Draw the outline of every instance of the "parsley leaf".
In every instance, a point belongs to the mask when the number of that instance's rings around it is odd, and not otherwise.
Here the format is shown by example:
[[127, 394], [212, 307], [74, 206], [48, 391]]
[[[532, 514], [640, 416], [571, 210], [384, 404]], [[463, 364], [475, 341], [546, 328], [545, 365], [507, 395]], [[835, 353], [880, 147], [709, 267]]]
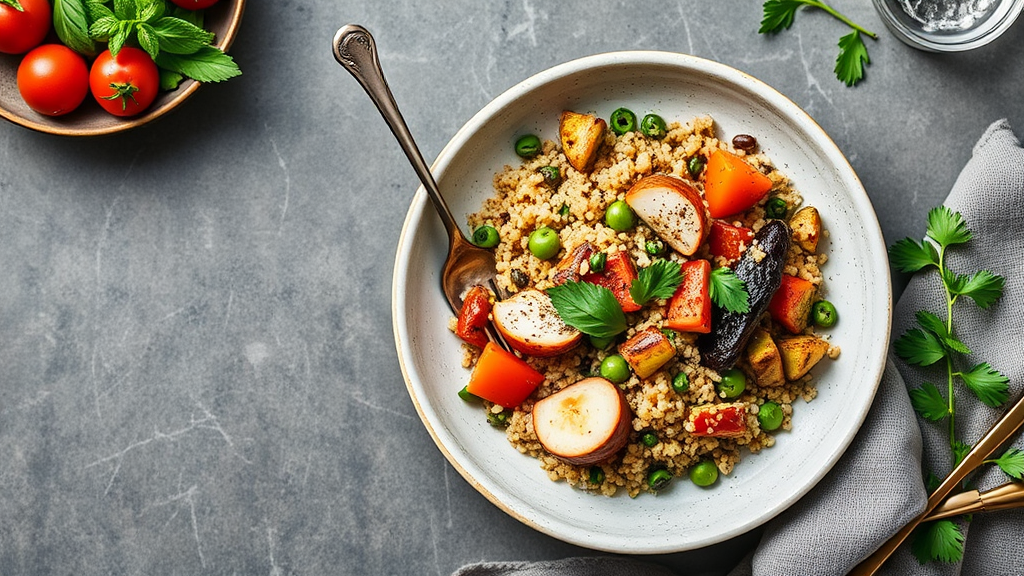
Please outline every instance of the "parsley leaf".
[[914, 555], [922, 565], [931, 560], [937, 560], [948, 563], [958, 562], [962, 558], [964, 537], [958, 525], [948, 519], [944, 519], [932, 522], [924, 523], [915, 530], [915, 537], [910, 547]]
[[944, 247], [968, 242], [972, 237], [972, 233], [967, 229], [965, 220], [959, 212], [954, 212], [943, 204], [930, 210], [927, 217], [928, 223], [926, 234]]
[[927, 311], [919, 311], [916, 315], [917, 322], [926, 330], [935, 336], [946, 349], [964, 354], [968, 354], [972, 351], [963, 343], [950, 334], [945, 324], [939, 317], [932, 313]]
[[893, 245], [889, 251], [890, 261], [897, 270], [908, 273], [916, 272], [930, 265], [939, 266], [938, 253], [930, 242], [925, 242], [920, 244], [910, 238], [904, 238]]
[[910, 329], [894, 342], [894, 349], [897, 355], [911, 364], [926, 366], [933, 364], [946, 357], [947, 353], [946, 349], [936, 336], [930, 332], [917, 329]]
[[564, 322], [586, 334], [599, 338], [610, 338], [624, 331], [628, 327], [624, 312], [612, 292], [607, 288], [584, 282], [568, 281], [560, 285], [552, 287], [546, 290], [557, 312]]
[[949, 408], [946, 399], [942, 396], [937, 387], [933, 384], [926, 382], [918, 388], [911, 390], [909, 393], [912, 405], [916, 412], [929, 421], [938, 421], [949, 415]]
[[877, 40], [877, 35], [865, 29], [831, 7], [822, 0], [766, 0], [763, 4], [763, 17], [758, 32], [762, 34], [776, 33], [789, 28], [793, 23], [797, 10], [803, 5], [823, 10], [851, 28], [852, 32], [840, 38], [838, 45], [840, 49], [834, 72], [839, 80], [849, 86], [853, 86], [863, 78], [863, 67], [870, 62], [865, 45], [861, 36], [865, 35]]
[[848, 86], [853, 86], [863, 78], [864, 73], [863, 66], [870, 63], [866, 47], [858, 30], [853, 30], [852, 32], [840, 38], [838, 44], [840, 50], [834, 71], [838, 79]]
[[1005, 283], [1005, 278], [994, 274], [986, 270], [981, 270], [975, 274], [966, 278], [966, 280], [959, 288], [958, 294], [968, 296], [981, 308], [986, 309], [996, 302], [1001, 296]]
[[640, 270], [637, 278], [633, 281], [629, 291], [631, 298], [639, 305], [643, 305], [653, 298], [664, 299], [671, 298], [683, 279], [680, 264], [668, 260], [660, 259], [649, 266]]
[[970, 371], [957, 373], [969, 389], [985, 404], [992, 407], [998, 407], [1007, 401], [1009, 397], [1008, 386], [1008, 378], [992, 368], [986, 361], [974, 366]]
[[1024, 451], [1016, 448], [1010, 448], [1001, 457], [985, 462], [997, 464], [1004, 473], [1017, 480], [1024, 478]]
[[710, 298], [714, 304], [730, 312], [739, 313], [749, 312], [749, 296], [743, 281], [737, 277], [733, 271], [726, 267], [720, 267], [712, 271], [710, 275]]

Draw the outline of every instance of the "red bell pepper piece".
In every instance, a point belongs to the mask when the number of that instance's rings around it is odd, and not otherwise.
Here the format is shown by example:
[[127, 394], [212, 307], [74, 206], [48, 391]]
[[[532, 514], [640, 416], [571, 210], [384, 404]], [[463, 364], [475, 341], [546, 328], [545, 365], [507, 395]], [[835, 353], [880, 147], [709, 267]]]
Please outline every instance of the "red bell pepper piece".
[[613, 255], [608, 256], [606, 262], [604, 270], [599, 273], [590, 273], [582, 277], [582, 281], [608, 288], [615, 296], [624, 312], [634, 312], [640, 310], [641, 306], [634, 301], [629, 292], [632, 282], [638, 277], [634, 265], [628, 255], [623, 252], [618, 252]]
[[691, 332], [707, 334], [711, 332], [711, 311], [710, 284], [711, 264], [706, 260], [701, 259], [681, 263], [681, 271], [683, 275], [683, 280], [670, 300], [665, 326], [683, 332]]
[[780, 285], [769, 304], [768, 309], [773, 320], [780, 324], [793, 334], [800, 334], [808, 326], [810, 311], [816, 298], [816, 287], [810, 282], [801, 278], [783, 273]]
[[466, 389], [471, 394], [507, 408], [513, 408], [520, 405], [546, 377], [524, 361], [513, 354], [504, 350], [492, 342], [487, 342], [475, 366]]
[[709, 252], [714, 256], [725, 258], [730, 266], [739, 259], [746, 247], [749, 246], [754, 236], [753, 230], [749, 228], [734, 226], [718, 220], [714, 220], [711, 225], [709, 236]]
[[483, 285], [477, 285], [470, 289], [463, 300], [463, 304], [459, 312], [456, 333], [459, 338], [472, 345], [482, 348], [489, 342], [485, 329], [489, 321], [488, 317], [491, 311], [490, 293]]
[[731, 404], [717, 404], [696, 406], [691, 409], [689, 420], [693, 427], [690, 433], [696, 436], [704, 436], [720, 438], [727, 438], [743, 436], [747, 431], [746, 416], [746, 406], [742, 403], [735, 403]]

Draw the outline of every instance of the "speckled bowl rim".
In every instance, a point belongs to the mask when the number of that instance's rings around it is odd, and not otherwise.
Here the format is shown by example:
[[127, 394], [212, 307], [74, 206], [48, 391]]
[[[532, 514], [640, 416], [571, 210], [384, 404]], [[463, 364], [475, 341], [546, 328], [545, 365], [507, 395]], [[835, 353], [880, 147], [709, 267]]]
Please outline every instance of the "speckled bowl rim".
[[[163, 116], [173, 110], [192, 95], [199, 88], [202, 83], [192, 80], [185, 80], [188, 85], [178, 88], [179, 92], [172, 99], [165, 102], [159, 107], [140, 116], [128, 118], [120, 123], [105, 127], [92, 129], [57, 126], [43, 123], [28, 117], [16, 114], [0, 106], [0, 116], [14, 123], [36, 131], [62, 136], [83, 137], [107, 135], [124, 131], [144, 125]], [[237, 0], [231, 15], [228, 28], [215, 45], [226, 53], [232, 44], [240, 27], [246, 0]]]
[[[541, 532], [575, 545], [614, 553], [641, 554], [671, 553], [694, 549], [721, 542], [744, 533], [773, 518], [805, 495], [833, 466], [849, 446], [867, 415], [883, 372], [892, 316], [891, 282], [885, 246], [875, 212], [852, 167], [821, 127], [792, 101], [759, 80], [723, 64], [683, 54], [647, 51], [602, 53], [561, 64], [530, 77], [493, 100], [464, 125], [439, 154], [431, 169], [445, 191], [445, 173], [460, 154], [469, 154], [463, 148], [485, 125], [500, 118], [504, 109], [533, 90], [551, 83], [562, 82], [576, 75], [627, 66], [675, 68], [709, 76], [757, 96], [762, 105], [796, 125], [824, 154], [841, 176], [858, 221], [851, 224], [857, 228], [864, 251], [866, 270], [855, 271], [872, 277], [871, 300], [861, 322], [870, 333], [861, 339], [868, 347], [861, 351], [864, 371], [854, 377], [859, 386], [855, 404], [843, 406], [842, 422], [835, 424], [843, 433], [832, 445], [834, 449], [808, 471], [799, 486], [787, 486], [781, 496], [724, 529], [696, 537], [676, 538], [670, 533], [612, 534], [600, 528], [582, 529], [572, 523], [550, 517], [555, 513], [509, 492], [506, 485], [497, 483], [493, 471], [482, 470], [449, 430], [450, 421], [445, 421], [430, 401], [425, 388], [429, 383], [420, 380], [413, 347], [423, 345], [424, 340], [437, 340], [437, 335], [412, 333], [404, 297], [411, 268], [432, 265], [421, 260], [423, 247], [414, 246], [413, 238], [421, 226], [441, 228], [431, 210], [422, 186], [417, 192], [405, 220], [398, 244], [392, 290], [393, 327], [399, 360], [410, 398], [426, 429], [447, 460], [467, 482], [505, 513]], [[497, 433], [509, 460], [522, 457], [533, 464], [513, 463], [514, 468], [526, 470], [533, 466], [565, 501], [564, 505], [571, 508], [581, 492], [564, 484], [548, 481], [536, 460], [520, 455]], [[595, 507], [605, 507], [604, 501], [625, 500], [620, 506], [628, 518], [633, 503], [645, 498], [660, 499], [662, 495], [643, 494], [633, 502], [624, 496], [611, 498], [583, 493], [583, 498], [602, 499]], [[438, 285], [436, 302], [447, 310]], [[446, 251], [444, 244], [435, 247], [441, 261]], [[462, 383], [447, 383], [453, 396]], [[479, 200], [491, 192], [489, 187], [479, 193]], [[723, 498], [728, 496], [729, 487], [723, 487]], [[589, 511], [580, 509], [580, 516], [589, 516]], [[745, 454], [746, 459], [764, 456]], [[453, 209], [459, 219], [463, 212]], [[439, 281], [439, 272], [431, 276]]]

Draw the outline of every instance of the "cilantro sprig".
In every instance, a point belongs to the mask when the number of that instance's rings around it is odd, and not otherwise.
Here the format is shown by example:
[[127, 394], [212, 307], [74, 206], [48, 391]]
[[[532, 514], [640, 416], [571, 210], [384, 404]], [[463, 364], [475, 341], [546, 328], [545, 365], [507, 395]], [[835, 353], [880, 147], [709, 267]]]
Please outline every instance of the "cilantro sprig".
[[165, 0], [54, 0], [53, 11], [55, 32], [64, 44], [81, 54], [92, 55], [98, 51], [98, 43], [106, 43], [106, 47], [115, 57], [124, 46], [137, 46], [147, 52], [160, 69], [162, 90], [174, 89], [186, 77], [202, 82], [219, 82], [242, 74], [234, 60], [213, 44], [216, 35], [203, 29], [202, 11], [190, 11], [171, 5]]
[[763, 18], [758, 32], [762, 34], [777, 33], [789, 28], [793, 23], [797, 10], [804, 6], [821, 9], [847, 25], [852, 29], [850, 33], [841, 37], [837, 43], [840, 49], [834, 71], [838, 79], [848, 86], [853, 86], [864, 77], [864, 65], [870, 63], [863, 35], [877, 40], [877, 35], [855, 23], [821, 0], [766, 0], [763, 5]]
[[652, 299], [666, 299], [671, 298], [683, 280], [680, 264], [667, 260], [661, 259], [640, 270], [637, 277], [632, 283], [629, 291], [633, 301], [642, 306]]
[[585, 282], [569, 281], [546, 290], [554, 307], [564, 322], [586, 334], [598, 338], [611, 338], [626, 330], [628, 326], [625, 315], [618, 301], [608, 288]]
[[[985, 269], [971, 274], [960, 274], [950, 269], [946, 262], [947, 249], [970, 242], [972, 235], [962, 215], [940, 205], [929, 212], [926, 239], [921, 243], [907, 237], [895, 243], [889, 249], [890, 261], [898, 271], [910, 273], [935, 268], [939, 275], [945, 297], [945, 317], [923, 310], [916, 313], [917, 327], [909, 329], [893, 343], [895, 354], [912, 365], [929, 366], [945, 362], [945, 396], [937, 384], [926, 382], [910, 392], [911, 402], [916, 412], [925, 420], [936, 422], [947, 420], [949, 441], [955, 467], [972, 448], [956, 436], [955, 419], [956, 409], [955, 384], [958, 380], [981, 402], [994, 408], [1005, 403], [1009, 398], [1008, 379], [985, 361], [960, 369], [966, 355], [971, 353], [971, 349], [956, 336], [953, 313], [955, 304], [964, 296], [983, 309], [993, 306], [1002, 294], [1006, 279]], [[959, 524], [946, 519], [924, 524], [916, 532], [912, 550], [921, 563], [933, 560], [956, 563], [963, 555], [963, 536]], [[1012, 478], [1019, 479], [1024, 472], [1024, 452], [1011, 448], [1000, 457], [987, 462], [996, 465]]]
[[726, 267], [721, 267], [711, 271], [709, 287], [710, 297], [714, 304], [730, 312], [739, 313], [749, 312], [749, 296], [744, 282], [730, 269]]

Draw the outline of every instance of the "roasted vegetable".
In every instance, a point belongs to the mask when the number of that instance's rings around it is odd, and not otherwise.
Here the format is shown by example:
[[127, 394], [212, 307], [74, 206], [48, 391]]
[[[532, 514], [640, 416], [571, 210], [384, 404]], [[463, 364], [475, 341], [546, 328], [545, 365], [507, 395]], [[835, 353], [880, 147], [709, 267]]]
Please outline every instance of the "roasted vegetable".
[[533, 427], [539, 442], [549, 453], [571, 464], [580, 465], [596, 464], [612, 457], [626, 445], [631, 427], [632, 413], [623, 391], [605, 378], [591, 377], [575, 383], [537, 402], [532, 409]]
[[652, 326], [637, 333], [619, 346], [619, 352], [626, 360], [637, 376], [642, 379], [648, 378], [675, 356], [676, 350], [666, 335], [656, 328]]
[[582, 339], [582, 332], [566, 324], [559, 315], [547, 293], [534, 289], [525, 289], [507, 299], [495, 302], [492, 308], [492, 316], [495, 327], [502, 335], [511, 347], [528, 356], [547, 357], [562, 354], [579, 344]]
[[563, 111], [560, 118], [559, 127], [560, 140], [564, 154], [572, 167], [581, 172], [588, 172], [592, 166], [604, 137], [607, 125], [604, 120], [595, 116], [568, 111]]
[[781, 278], [780, 287], [772, 298], [768, 308], [773, 320], [780, 324], [793, 334], [799, 334], [806, 328], [809, 322], [809, 314], [816, 297], [816, 287], [809, 281], [786, 274]]
[[681, 265], [683, 280], [670, 300], [666, 319], [664, 325], [669, 328], [680, 331], [706, 334], [711, 331], [711, 301], [709, 287], [711, 271], [710, 263], [706, 260], [699, 259], [686, 262]]
[[635, 302], [630, 294], [630, 288], [637, 277], [637, 273], [634, 265], [628, 254], [624, 252], [618, 252], [607, 257], [604, 268], [600, 273], [594, 272], [584, 275], [580, 280], [607, 288], [612, 292], [624, 312], [634, 312], [640, 310], [641, 306]]
[[754, 237], [753, 244], [756, 248], [747, 249], [735, 267], [735, 275], [744, 282], [748, 294], [749, 312], [731, 312], [714, 305], [712, 313], [712, 332], [699, 338], [698, 344], [703, 364], [712, 369], [720, 371], [731, 368], [745, 348], [749, 338], [780, 284], [784, 265], [790, 242], [790, 230], [787, 224], [780, 220], [772, 220], [765, 224]]
[[711, 217], [720, 218], [743, 212], [761, 200], [773, 186], [771, 180], [740, 157], [724, 150], [718, 149], [710, 154], [705, 171], [705, 196]]
[[717, 404], [696, 406], [690, 410], [688, 431], [695, 436], [706, 436], [720, 438], [727, 438], [743, 436], [747, 431], [746, 414], [746, 405], [742, 403], [733, 403], [729, 404]]
[[472, 372], [466, 391], [471, 394], [507, 408], [512, 408], [521, 404], [546, 377], [540, 373], [512, 353], [507, 352], [493, 342], [487, 342]]
[[727, 260], [726, 264], [730, 266], [735, 263], [750, 244], [754, 236], [753, 232], [750, 228], [734, 226], [715, 219], [711, 224], [708, 240], [709, 244], [709, 251], [712, 256], [721, 257]]
[[492, 308], [490, 291], [482, 285], [477, 285], [470, 289], [463, 299], [463, 303], [458, 316], [456, 331], [456, 335], [467, 343], [483, 348], [489, 340], [486, 331], [486, 327], [489, 321], [488, 317]]
[[760, 329], [756, 329], [751, 337], [746, 350], [747, 358], [751, 368], [755, 374], [757, 383], [760, 387], [775, 387], [785, 383], [785, 379], [781, 357], [777, 346], [767, 331]]
[[[554, 284], [561, 284], [567, 281], [579, 281], [583, 274], [589, 273], [590, 269], [589, 262], [590, 257], [595, 253], [595, 248], [588, 242], [584, 242], [577, 246], [558, 263], [556, 267], [556, 272], [553, 278]], [[583, 266], [585, 262], [588, 266]]]
[[817, 248], [817, 244], [821, 235], [822, 227], [820, 216], [817, 209], [811, 206], [807, 206], [798, 210], [790, 220], [790, 225], [792, 229], [793, 241], [807, 252], [815, 253]]
[[777, 344], [781, 355], [784, 372], [787, 379], [796, 380], [807, 374], [825, 355], [829, 348], [828, 341], [809, 335], [803, 335], [790, 338], [780, 339]]
[[708, 221], [707, 210], [699, 192], [688, 182], [676, 177], [657, 174], [644, 177], [635, 183], [627, 193], [625, 200], [637, 215], [660, 237], [679, 253], [688, 256], [695, 253], [708, 233]]

